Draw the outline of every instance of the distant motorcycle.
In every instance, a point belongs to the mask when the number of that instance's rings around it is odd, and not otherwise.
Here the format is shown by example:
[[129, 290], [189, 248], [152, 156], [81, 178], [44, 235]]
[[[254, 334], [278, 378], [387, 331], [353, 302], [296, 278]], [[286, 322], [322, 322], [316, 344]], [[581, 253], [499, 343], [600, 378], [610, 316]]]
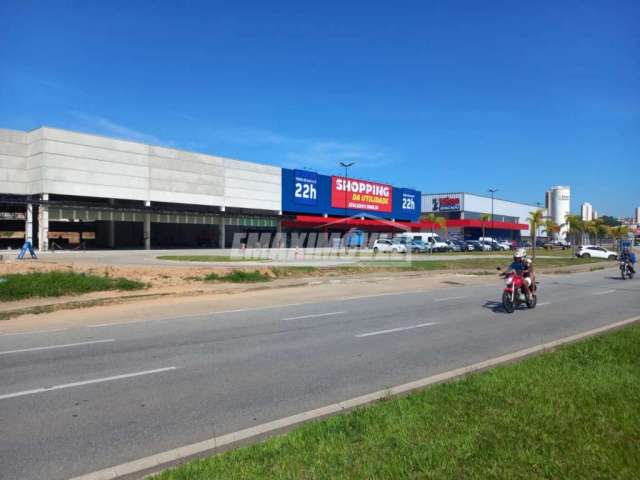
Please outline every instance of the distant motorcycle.
[[526, 304], [528, 308], [535, 308], [537, 301], [536, 285], [532, 285], [532, 292], [530, 300], [525, 293], [523, 287], [525, 279], [522, 275], [518, 275], [514, 270], [512, 272], [500, 274], [505, 278], [505, 286], [502, 297], [502, 302], [504, 310], [508, 313], [512, 313], [522, 304]]
[[626, 280], [627, 278], [632, 279], [634, 275], [633, 267], [632, 266], [630, 262], [625, 261], [621, 261], [620, 263], [619, 261], [619, 268], [621, 272], [621, 276], [623, 280]]

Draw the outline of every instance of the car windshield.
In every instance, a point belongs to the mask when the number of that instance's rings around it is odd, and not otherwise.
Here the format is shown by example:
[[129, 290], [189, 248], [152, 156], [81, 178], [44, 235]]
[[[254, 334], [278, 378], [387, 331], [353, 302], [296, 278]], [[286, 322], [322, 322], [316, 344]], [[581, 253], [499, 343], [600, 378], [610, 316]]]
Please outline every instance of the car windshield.
[[443, 242], [441, 238], [437, 235], [435, 235], [432, 237], [434, 241], [439, 242]]

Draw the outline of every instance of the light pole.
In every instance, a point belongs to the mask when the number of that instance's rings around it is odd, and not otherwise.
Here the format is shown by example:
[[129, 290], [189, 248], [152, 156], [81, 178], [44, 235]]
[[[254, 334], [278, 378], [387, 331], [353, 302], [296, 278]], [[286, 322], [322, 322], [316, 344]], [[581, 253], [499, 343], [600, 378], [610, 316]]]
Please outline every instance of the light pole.
[[345, 253], [347, 252], [348, 248], [346, 234], [346, 228], [347, 206], [347, 192], [348, 172], [348, 168], [355, 164], [355, 162], [351, 162], [347, 163], [341, 161], [340, 164], [345, 170], [345, 178], [344, 176], [345, 182], [343, 183], [344, 195], [344, 206], [345, 228]]
[[492, 238], [495, 242], [495, 238], [493, 237], [494, 233], [494, 194], [499, 190], [497, 189], [490, 189], [488, 190], [491, 194], [491, 232]]

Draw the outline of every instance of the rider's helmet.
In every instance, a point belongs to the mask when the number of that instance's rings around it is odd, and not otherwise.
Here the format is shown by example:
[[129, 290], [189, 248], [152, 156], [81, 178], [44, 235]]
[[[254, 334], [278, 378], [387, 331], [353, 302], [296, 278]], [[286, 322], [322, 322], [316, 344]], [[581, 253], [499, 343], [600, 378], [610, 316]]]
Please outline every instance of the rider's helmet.
[[518, 248], [520, 249], [515, 250], [513, 254], [513, 258], [517, 261], [525, 259], [527, 255], [526, 250], [523, 248]]

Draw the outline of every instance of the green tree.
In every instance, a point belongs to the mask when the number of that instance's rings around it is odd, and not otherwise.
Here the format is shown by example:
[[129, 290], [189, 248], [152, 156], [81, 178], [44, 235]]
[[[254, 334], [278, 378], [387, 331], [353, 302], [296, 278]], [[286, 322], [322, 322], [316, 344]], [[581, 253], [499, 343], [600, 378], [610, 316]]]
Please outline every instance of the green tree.
[[549, 238], [555, 233], [559, 232], [560, 230], [560, 226], [550, 217], [545, 217], [543, 222], [542, 223], [543, 228], [546, 234]]
[[537, 231], [543, 221], [544, 216], [544, 212], [541, 208], [532, 212], [529, 212], [530, 216], [527, 220], [529, 223], [531, 239], [532, 239], [532, 256], [535, 260], [535, 253], [536, 243]]
[[616, 226], [620, 226], [621, 224], [617, 219], [611, 216], [605, 215], [601, 216], [600, 218], [605, 225], [614, 227]]
[[491, 219], [491, 215], [489, 214], [482, 214], [480, 218], [482, 230], [482, 236], [484, 239], [485, 235], [485, 224]]
[[619, 240], [627, 236], [629, 231], [628, 227], [625, 225], [618, 225], [620, 226], [610, 227], [609, 229], [610, 233], [613, 238], [616, 245], [616, 251], [618, 248], [618, 240]]
[[434, 231], [434, 226], [438, 225], [438, 228], [446, 228], [446, 224], [447, 222], [446, 218], [442, 217], [443, 216], [438, 216], [434, 213], [430, 213], [423, 216], [423, 219], [430, 223], [430, 230], [433, 235]]
[[582, 219], [578, 215], [568, 214], [565, 217], [565, 224], [569, 229], [569, 235], [571, 239], [572, 243], [572, 250], [575, 256], [575, 248], [577, 241], [579, 237], [585, 230], [585, 225]]

